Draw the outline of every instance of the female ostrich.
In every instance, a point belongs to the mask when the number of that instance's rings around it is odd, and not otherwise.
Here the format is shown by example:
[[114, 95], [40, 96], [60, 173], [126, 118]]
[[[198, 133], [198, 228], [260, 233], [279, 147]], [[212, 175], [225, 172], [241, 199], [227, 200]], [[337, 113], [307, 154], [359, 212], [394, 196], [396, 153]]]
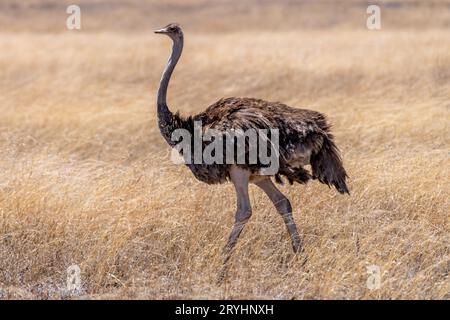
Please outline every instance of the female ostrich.
[[[252, 98], [231, 98], [221, 99], [196, 116], [185, 118], [171, 112], [166, 102], [167, 89], [171, 75], [181, 55], [183, 46], [183, 34], [179, 24], [170, 24], [154, 33], [165, 34], [173, 40], [172, 52], [162, 76], [157, 96], [157, 111], [159, 127], [162, 135], [172, 148], [177, 144], [171, 138], [175, 129], [183, 129], [194, 132], [194, 121], [201, 121], [203, 130], [214, 129], [224, 131], [236, 129], [279, 129], [279, 171], [273, 175], [262, 175], [258, 165], [240, 164], [187, 164], [196, 178], [209, 184], [221, 183], [230, 180], [234, 185], [237, 196], [237, 208], [234, 225], [225, 248], [228, 258], [245, 224], [252, 214], [248, 190], [249, 183], [253, 183], [263, 190], [271, 200], [282, 217], [290, 235], [294, 252], [297, 253], [301, 248], [301, 241], [292, 216], [292, 210], [290, 202], [277, 188], [271, 180], [271, 176], [280, 184], [282, 175], [291, 183], [295, 182], [303, 184], [310, 179], [316, 179], [329, 186], [333, 185], [340, 193], [349, 193], [345, 180], [347, 176], [328, 124], [324, 115], [315, 111], [293, 108], [286, 105]], [[302, 167], [311, 164], [312, 174]]]

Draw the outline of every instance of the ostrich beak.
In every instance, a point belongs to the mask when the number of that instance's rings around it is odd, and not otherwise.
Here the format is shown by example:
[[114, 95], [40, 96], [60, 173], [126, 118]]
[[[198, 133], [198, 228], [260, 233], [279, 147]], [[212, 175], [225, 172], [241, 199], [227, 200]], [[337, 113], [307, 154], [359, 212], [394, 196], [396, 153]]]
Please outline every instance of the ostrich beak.
[[154, 33], [158, 34], [162, 34], [167, 33], [167, 30], [165, 28], [161, 28], [163, 29], [155, 30]]

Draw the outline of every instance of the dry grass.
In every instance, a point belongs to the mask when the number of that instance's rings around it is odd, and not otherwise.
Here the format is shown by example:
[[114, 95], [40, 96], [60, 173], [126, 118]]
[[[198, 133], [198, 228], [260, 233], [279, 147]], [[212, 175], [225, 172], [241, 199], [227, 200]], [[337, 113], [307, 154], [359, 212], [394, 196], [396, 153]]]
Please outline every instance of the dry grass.
[[[83, 298], [263, 298], [450, 299], [449, 147], [450, 33], [442, 21], [412, 29], [399, 24], [375, 33], [349, 25], [273, 31], [250, 29], [241, 31], [222, 28], [220, 23], [203, 32], [197, 18], [186, 35], [186, 48], [170, 88], [169, 103], [183, 114], [197, 113], [222, 96], [254, 96], [318, 110], [329, 115], [350, 176], [351, 197], [344, 197], [318, 183], [282, 188], [292, 201], [295, 216], [304, 240], [308, 263], [292, 257], [289, 238], [282, 221], [263, 194], [253, 186], [250, 192], [255, 211], [237, 246], [228, 283], [218, 287], [214, 282], [221, 263], [220, 251], [230, 231], [234, 213], [234, 194], [231, 185], [209, 186], [197, 182], [186, 168], [170, 163], [168, 149], [158, 132], [155, 117], [155, 90], [170, 48], [168, 40], [150, 34], [151, 22], [132, 31], [108, 31], [108, 25], [76, 33], [51, 31], [50, 22], [37, 15], [38, 33], [20, 21], [0, 34], [0, 149], [0, 294], [5, 298], [64, 298], [67, 267], [76, 263], [82, 268]], [[378, 264], [383, 274], [380, 290], [366, 289], [366, 266]], [[189, 22], [189, 10], [182, 16]], [[12, 18], [2, 16], [0, 23]]]

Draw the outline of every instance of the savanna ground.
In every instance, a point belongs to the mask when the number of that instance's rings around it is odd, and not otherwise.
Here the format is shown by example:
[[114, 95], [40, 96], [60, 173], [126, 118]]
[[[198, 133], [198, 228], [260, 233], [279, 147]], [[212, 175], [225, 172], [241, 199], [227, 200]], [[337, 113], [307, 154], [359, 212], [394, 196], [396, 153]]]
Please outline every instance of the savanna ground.
[[[66, 6], [76, 1], [0, 1], [0, 297], [5, 299], [24, 298], [164, 298], [397, 299], [450, 299], [449, 139], [450, 75], [450, 3], [446, 1], [381, 1], [382, 28], [379, 32], [366, 30], [366, 1], [248, 1], [244, 2], [195, 0], [183, 1], [78, 1], [82, 11], [82, 30], [65, 30]], [[185, 26], [185, 49], [169, 89], [169, 106], [185, 115], [194, 114], [220, 98], [228, 96], [252, 96], [317, 110], [328, 114], [350, 178], [351, 196], [342, 196], [318, 182], [281, 188], [290, 197], [308, 261], [293, 257], [289, 238], [281, 218], [261, 191], [251, 186], [253, 215], [241, 237], [233, 257], [228, 281], [221, 286], [214, 283], [222, 262], [221, 251], [234, 220], [235, 198], [232, 185], [209, 186], [196, 181], [186, 167], [171, 163], [169, 151], [156, 126], [155, 91], [170, 50], [170, 40], [150, 31], [176, 20]], [[67, 267], [76, 264], [81, 268], [82, 292], [70, 296], [66, 290]], [[380, 289], [367, 289], [367, 266], [378, 265], [381, 271]]]

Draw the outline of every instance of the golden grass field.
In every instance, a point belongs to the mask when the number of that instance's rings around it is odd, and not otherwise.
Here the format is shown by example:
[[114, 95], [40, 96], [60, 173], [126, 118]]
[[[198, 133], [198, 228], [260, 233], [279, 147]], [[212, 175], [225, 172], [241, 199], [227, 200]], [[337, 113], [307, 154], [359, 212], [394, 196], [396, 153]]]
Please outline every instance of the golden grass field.
[[[449, 137], [450, 79], [450, 4], [444, 0], [421, 5], [413, 1], [398, 1], [382, 7], [382, 30], [370, 31], [365, 28], [365, 2], [343, 0], [336, 11], [332, 1], [287, 3], [218, 1], [213, 3], [197, 0], [164, 2], [104, 1], [82, 1], [82, 30], [65, 31], [65, 1], [26, 1], [21, 4], [4, 0], [0, 6], [0, 295], [4, 299], [90, 299], [168, 299], [219, 299], [450, 299]], [[185, 26], [185, 49], [169, 88], [169, 106], [184, 115], [195, 114], [225, 96], [252, 96], [325, 112], [329, 117], [350, 178], [351, 196], [342, 196], [318, 182], [281, 188], [290, 197], [308, 261], [294, 257], [284, 223], [263, 193], [252, 185], [253, 215], [237, 244], [227, 282], [219, 286], [215, 281], [222, 262], [221, 251], [234, 221], [235, 197], [232, 184], [209, 186], [196, 181], [188, 169], [170, 162], [170, 150], [161, 137], [156, 124], [155, 96], [160, 76], [170, 52], [170, 39], [153, 34], [151, 30], [176, 20]], [[75, 263], [81, 268], [82, 292], [70, 296], [66, 291], [66, 269]], [[378, 265], [381, 270], [381, 287], [372, 291], [366, 287], [368, 265]]]

